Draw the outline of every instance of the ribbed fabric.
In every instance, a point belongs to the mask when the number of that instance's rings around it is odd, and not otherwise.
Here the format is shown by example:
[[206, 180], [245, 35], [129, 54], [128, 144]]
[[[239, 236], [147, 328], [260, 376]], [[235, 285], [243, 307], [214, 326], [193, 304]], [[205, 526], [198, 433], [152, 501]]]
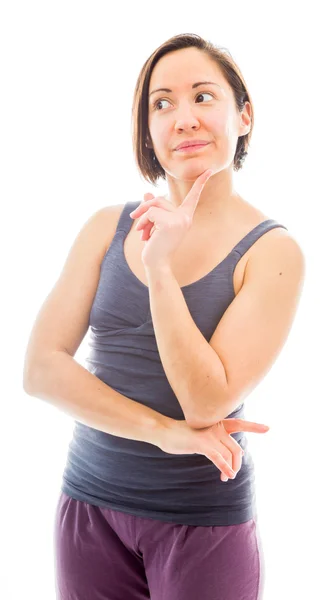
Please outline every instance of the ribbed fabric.
[[[133, 515], [186, 525], [212, 526], [240, 524], [256, 516], [255, 477], [253, 460], [247, 447], [246, 434], [239, 432], [232, 435], [245, 451], [241, 468], [235, 479], [221, 482], [220, 470], [204, 455], [169, 455], [152, 444], [113, 436], [75, 421], [73, 436], [69, 446], [61, 489], [68, 496], [98, 506], [107, 507]], [[90, 315], [89, 342], [90, 351], [84, 367], [116, 391], [169, 417], [180, 420], [185, 418], [181, 407], [167, 379], [158, 351], [149, 304], [149, 289], [131, 271], [124, 255], [124, 241], [133, 223], [129, 215], [141, 202], [126, 202], [119, 219], [116, 232], [102, 262], [99, 282]], [[242, 256], [263, 234], [276, 227], [286, 227], [270, 219], [261, 223], [245, 236], [213, 270], [196, 282], [181, 288], [192, 318], [208, 343], [220, 320], [235, 296], [233, 284], [234, 269]], [[245, 418], [243, 402], [229, 417]]]

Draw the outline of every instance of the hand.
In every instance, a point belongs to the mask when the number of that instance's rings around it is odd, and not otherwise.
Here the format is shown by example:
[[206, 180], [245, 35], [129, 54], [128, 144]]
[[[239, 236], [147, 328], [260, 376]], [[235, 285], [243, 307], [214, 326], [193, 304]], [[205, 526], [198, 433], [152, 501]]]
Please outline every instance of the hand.
[[227, 477], [234, 478], [241, 467], [243, 452], [242, 448], [230, 434], [240, 431], [258, 433], [264, 433], [270, 429], [266, 425], [235, 418], [224, 419], [211, 426], [200, 429], [192, 429], [185, 420], [178, 421], [173, 419], [164, 436], [159, 445], [164, 452], [172, 454], [202, 454], [212, 461], [221, 472], [221, 480], [227, 481]]
[[140, 218], [135, 229], [144, 231], [141, 239], [147, 242], [142, 253], [142, 261], [145, 267], [149, 268], [161, 266], [170, 266], [170, 259], [172, 254], [181, 243], [192, 224], [194, 212], [196, 208], [203, 188], [206, 182], [213, 173], [213, 169], [208, 169], [197, 178], [190, 191], [185, 198], [180, 206], [176, 208], [173, 204], [162, 197], [155, 197], [151, 194], [144, 194], [153, 198], [145, 199], [130, 215], [133, 219]]

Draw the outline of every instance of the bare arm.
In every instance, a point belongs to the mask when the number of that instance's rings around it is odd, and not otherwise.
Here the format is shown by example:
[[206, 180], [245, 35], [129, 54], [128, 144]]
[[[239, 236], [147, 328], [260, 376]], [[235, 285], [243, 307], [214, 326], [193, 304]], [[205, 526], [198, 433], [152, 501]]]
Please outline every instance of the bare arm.
[[236, 409], [267, 373], [272, 366], [287, 339], [296, 311], [304, 280], [304, 255], [297, 242], [283, 230], [266, 239], [265, 251], [261, 248], [248, 263], [242, 288], [222, 317], [211, 339], [207, 341], [193, 320], [181, 289], [170, 267], [166, 266], [153, 269], [145, 268], [149, 284], [150, 306], [159, 352], [167, 378], [181, 405], [186, 420], [192, 428], [202, 428], [211, 426], [224, 419]]
[[71, 416], [80, 422], [96, 429], [123, 438], [147, 442], [159, 447], [169, 427], [174, 423], [174, 419], [167, 417], [140, 403], [130, 399], [114, 390], [78, 363], [74, 358], [64, 351], [55, 351], [45, 359], [39, 368], [35, 367], [34, 377], [24, 387], [27, 394], [45, 400]]
[[120, 437], [151, 443], [158, 446], [167, 425], [175, 421], [147, 407], [118, 393], [78, 363], [74, 357], [89, 327], [89, 316], [98, 285], [102, 260], [114, 236], [122, 208], [122, 204], [98, 210], [87, 220], [74, 240], [60, 276], [39, 311], [29, 338], [24, 364], [23, 387], [28, 395], [35, 396], [52, 404], [81, 422], [98, 430]]

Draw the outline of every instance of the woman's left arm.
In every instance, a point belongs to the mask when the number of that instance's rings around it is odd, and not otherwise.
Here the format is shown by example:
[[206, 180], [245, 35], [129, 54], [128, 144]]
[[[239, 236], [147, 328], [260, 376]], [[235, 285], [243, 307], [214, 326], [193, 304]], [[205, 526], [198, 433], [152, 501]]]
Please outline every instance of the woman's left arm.
[[305, 257], [299, 245], [287, 231], [283, 230], [280, 235], [265, 239], [265, 248], [253, 253], [247, 264], [242, 288], [223, 315], [209, 343], [193, 321], [180, 287], [170, 268], [166, 266], [146, 269], [149, 286], [150, 306], [159, 353], [168, 380], [181, 405], [186, 420], [191, 427], [198, 428], [208, 427], [227, 417], [258, 384], [271, 368], [287, 339], [293, 322], [303, 287], [305, 271]]

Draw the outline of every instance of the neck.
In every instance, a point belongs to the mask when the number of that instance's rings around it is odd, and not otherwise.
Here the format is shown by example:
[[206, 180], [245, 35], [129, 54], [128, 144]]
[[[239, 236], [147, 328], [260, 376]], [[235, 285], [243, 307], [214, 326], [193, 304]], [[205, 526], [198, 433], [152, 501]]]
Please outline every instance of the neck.
[[[199, 225], [205, 222], [226, 220], [233, 210], [234, 213], [237, 202], [241, 199], [234, 188], [232, 174], [228, 171], [222, 170], [209, 178], [202, 190], [200, 196], [193, 218], [193, 225]], [[169, 193], [164, 197], [176, 207], [179, 207], [190, 191], [195, 181], [199, 175], [197, 173], [195, 178], [187, 179], [176, 179], [167, 175], [167, 180], [169, 189]]]

